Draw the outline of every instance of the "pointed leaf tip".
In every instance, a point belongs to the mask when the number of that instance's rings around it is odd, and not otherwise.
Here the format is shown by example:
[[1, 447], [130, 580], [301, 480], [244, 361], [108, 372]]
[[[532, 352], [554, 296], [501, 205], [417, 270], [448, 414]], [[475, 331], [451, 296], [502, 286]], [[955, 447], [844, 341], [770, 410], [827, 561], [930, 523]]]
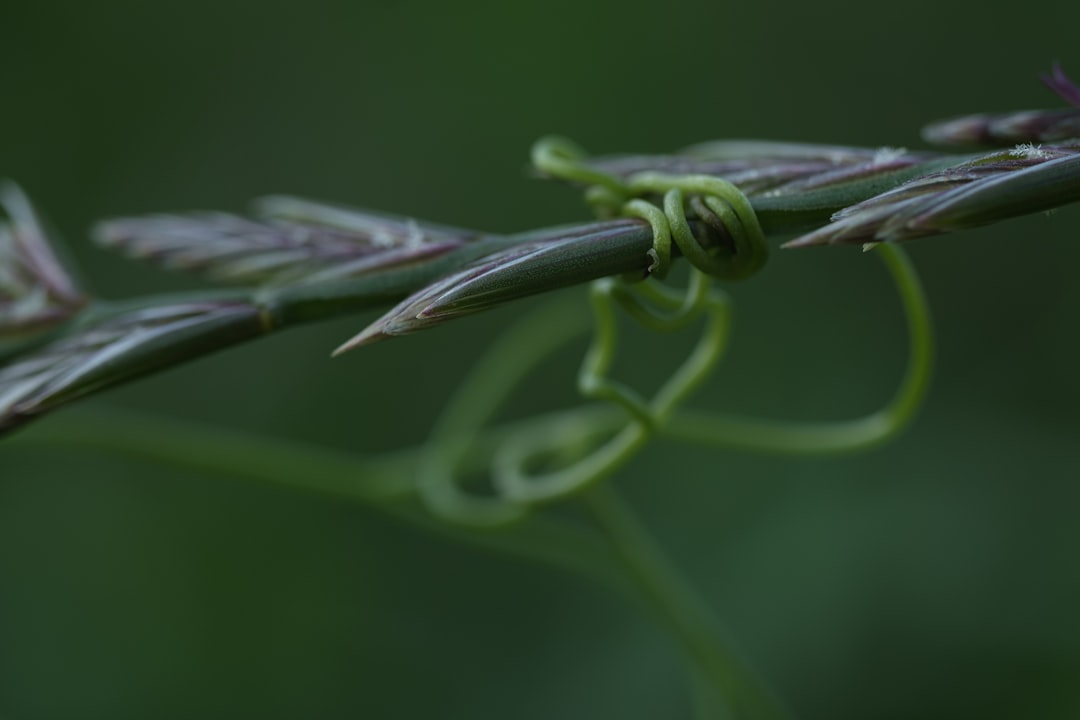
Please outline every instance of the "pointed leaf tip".
[[334, 352], [335, 356], [361, 346], [426, 329], [453, 319], [498, 306], [506, 302], [615, 274], [643, 271], [648, 263], [647, 251], [652, 246], [652, 229], [646, 222], [636, 219], [619, 219], [558, 228], [554, 231], [521, 236], [522, 241], [483, 256], [416, 291]]
[[372, 325], [365, 329], [342, 344], [332, 351], [331, 358], [337, 358], [351, 351], [366, 345], [370, 345], [390, 337], [378, 329], [376, 325]]
[[61, 254], [53, 239], [46, 233], [43, 223], [26, 194], [11, 180], [0, 181], [0, 211], [8, 217], [0, 222], [0, 338], [30, 334], [66, 321], [83, 308], [89, 299], [80, 289], [61, 259]]
[[1068, 143], [1054, 146], [1021, 145], [1011, 150], [974, 157], [945, 168], [940, 168], [835, 213], [829, 224], [785, 243], [784, 248], [883, 241], [896, 242], [976, 227], [1008, 218], [1044, 211], [1080, 200], [1080, 144]]

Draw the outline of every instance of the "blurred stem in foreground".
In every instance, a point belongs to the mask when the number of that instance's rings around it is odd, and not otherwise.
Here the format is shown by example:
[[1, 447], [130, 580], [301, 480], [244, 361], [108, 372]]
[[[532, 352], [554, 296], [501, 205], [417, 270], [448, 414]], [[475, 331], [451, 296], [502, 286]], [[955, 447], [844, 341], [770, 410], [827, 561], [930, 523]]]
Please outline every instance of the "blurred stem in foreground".
[[[110, 221], [99, 228], [100, 241], [169, 267], [197, 271], [240, 288], [204, 295], [108, 303], [84, 295], [51, 248], [31, 207], [13, 185], [0, 189], [8, 217], [0, 230], [0, 432], [83, 395], [279, 328], [400, 299], [400, 304], [341, 347], [339, 351], [425, 328], [520, 297], [592, 280], [593, 339], [577, 379], [581, 395], [599, 403], [498, 427], [487, 425], [532, 368], [586, 327], [583, 314], [558, 302], [525, 319], [506, 334], [463, 382], [424, 446], [372, 459], [306, 446], [142, 420], [53, 425], [17, 438], [13, 446], [64, 445], [114, 452], [196, 470], [253, 479], [358, 500], [426, 529], [583, 574], [627, 593], [647, 609], [685, 657], [696, 691], [701, 719], [778, 720], [788, 713], [735, 652], [706, 603], [692, 591], [608, 481], [653, 438], [776, 454], [822, 455], [864, 450], [893, 437], [911, 422], [929, 388], [933, 328], [915, 270], [895, 242], [986, 224], [1080, 200], [1080, 144], [1076, 110], [962, 117], [929, 127], [927, 136], [943, 142], [992, 146], [1022, 137], [1014, 148], [967, 156], [749, 141], [710, 142], [675, 155], [590, 158], [566, 140], [538, 142], [533, 158], [540, 173], [584, 186], [587, 199], [609, 220], [500, 237], [281, 197], [264, 200], [257, 221], [223, 214]], [[710, 279], [742, 280], [760, 271], [770, 254], [765, 234], [804, 231], [785, 247], [849, 243], [877, 251], [895, 283], [905, 312], [910, 346], [906, 376], [885, 408], [856, 420], [825, 423], [772, 422], [688, 409], [684, 403], [722, 357], [730, 330], [728, 297], [710, 286]], [[676, 332], [695, 324], [703, 327], [695, 349], [650, 398], [609, 376], [618, 350], [618, 309], [651, 332]], [[654, 282], [631, 284], [612, 275], [663, 278], [676, 254], [692, 264], [689, 287], [681, 294]], [[1057, 67], [1046, 82], [1072, 105], [1080, 104], [1080, 91]], [[584, 514], [554, 512], [553, 504], [572, 500]]]
[[[92, 418], [58, 417], [10, 440], [8, 447], [63, 446], [119, 454], [187, 469], [285, 485], [296, 489], [360, 501], [429, 531], [582, 574], [637, 599], [668, 632], [691, 668], [703, 718], [779, 718], [787, 715], [732, 649], [707, 605], [694, 594], [609, 484], [584, 483], [575, 492], [594, 522], [583, 523], [535, 504], [536, 497], [497, 496], [510, 471], [527, 481], [536, 453], [518, 456], [521, 468], [507, 463], [506, 448], [544, 440], [546, 460], [564, 465], [588, 455], [597, 444], [640, 421], [630, 408], [591, 405], [492, 428], [484, 425], [531, 367], [587, 326], [583, 322], [565, 321], [568, 307], [558, 300], [508, 332], [463, 384], [459, 410], [448, 410], [443, 422], [459, 422], [470, 440], [435, 430], [430, 444], [374, 458], [180, 423], [110, 415]], [[885, 244], [877, 249], [900, 292], [911, 347], [908, 368], [897, 394], [887, 407], [858, 420], [834, 423], [773, 423], [674, 407], [666, 420], [654, 421], [657, 435], [683, 442], [771, 453], [818, 455], [867, 449], [897, 434], [909, 423], [927, 389], [932, 353], [931, 325], [925, 297], [909, 262], [899, 249]], [[489, 498], [469, 490], [469, 501], [500, 502], [516, 511], [493, 529], [489, 522], [471, 523], [440, 505], [440, 498], [464, 493], [455, 477], [490, 472]], [[560, 456], [551, 439], [577, 438]], [[492, 382], [480, 394], [464, 392], [485, 378]], [[709, 296], [700, 289], [690, 291], [701, 303]], [[615, 336], [600, 333], [601, 342], [614, 344]], [[486, 373], [490, 368], [502, 368], [498, 378]], [[432, 468], [444, 468], [438, 476], [430, 475]]]
[[622, 497], [609, 484], [590, 489], [582, 499], [595, 522], [609, 536], [625, 573], [636, 583], [641, 600], [681, 649], [688, 661], [695, 684], [699, 718], [725, 717], [781, 720], [790, 715], [774, 695], [739, 657], [708, 605], [676, 571]]

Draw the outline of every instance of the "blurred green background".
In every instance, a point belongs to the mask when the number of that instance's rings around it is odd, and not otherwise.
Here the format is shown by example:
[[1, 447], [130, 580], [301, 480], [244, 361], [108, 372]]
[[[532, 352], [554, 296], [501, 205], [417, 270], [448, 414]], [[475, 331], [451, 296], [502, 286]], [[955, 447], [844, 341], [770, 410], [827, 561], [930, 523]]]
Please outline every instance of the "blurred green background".
[[[525, 165], [531, 140], [549, 132], [566, 133], [594, 152], [666, 151], [706, 139], [744, 137], [918, 147], [918, 127], [939, 116], [1060, 104], [1035, 78], [1057, 58], [1077, 77], [1080, 3], [1042, 2], [1027, 15], [1000, 1], [970, 7], [923, 0], [878, 9], [854, 0], [813, 3], [476, 2], [6, 2], [0, 44], [0, 175], [17, 178], [69, 240], [94, 287], [111, 298], [194, 286], [190, 281], [129, 264], [89, 247], [85, 229], [103, 216], [201, 208], [238, 211], [260, 193], [286, 192], [495, 231], [519, 230], [587, 217], [576, 192], [530, 178]], [[690, 712], [681, 664], [670, 644], [637, 610], [587, 582], [420, 533], [363, 506], [99, 455], [0, 446], [0, 719], [230, 717], [681, 718]], [[898, 442], [865, 456], [818, 460], [762, 458], [658, 444], [618, 480], [678, 563], [703, 590], [743, 649], [803, 718], [1074, 718], [1080, 716], [1080, 565], [1077, 312], [1080, 308], [1080, 208], [913, 245], [935, 310], [941, 353], [933, 394], [917, 425]], [[529, 303], [328, 361], [326, 354], [372, 316], [301, 329], [197, 362], [84, 403], [83, 408], [118, 407], [372, 453], [422, 441], [438, 409], [486, 344]], [[788, 418], [841, 418], [871, 410], [890, 396], [906, 351], [897, 303], [876, 260], [849, 248], [777, 253], [766, 273], [735, 289], [737, 326], [730, 358], [694, 404]], [[573, 403], [574, 352], [558, 356], [521, 394], [510, 416]], [[620, 373], [641, 384], [655, 382], [681, 351], [639, 337]]]

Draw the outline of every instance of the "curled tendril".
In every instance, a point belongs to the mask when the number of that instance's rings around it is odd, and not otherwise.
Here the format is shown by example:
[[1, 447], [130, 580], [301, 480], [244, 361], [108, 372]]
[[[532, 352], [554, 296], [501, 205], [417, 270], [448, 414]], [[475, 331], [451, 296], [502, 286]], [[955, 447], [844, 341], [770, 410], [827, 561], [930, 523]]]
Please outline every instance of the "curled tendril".
[[[578, 389], [586, 398], [617, 406], [622, 412], [594, 413], [584, 407], [504, 438], [490, 458], [490, 487], [483, 493], [468, 489], [462, 480], [475, 455], [475, 438], [505, 398], [544, 357], [587, 328], [582, 314], [558, 301], [514, 326], [483, 359], [452, 399], [431, 436], [417, 486], [428, 509], [443, 520], [474, 527], [497, 527], [523, 520], [532, 508], [590, 490], [622, 467], [655, 435], [664, 435], [709, 445], [759, 447], [772, 452], [843, 452], [869, 447], [897, 433], [908, 423], [927, 389], [932, 342], [926, 303], [913, 268], [898, 247], [882, 247], [879, 252], [896, 282], [907, 316], [912, 346], [908, 372], [895, 398], [884, 409], [858, 420], [823, 424], [774, 423], [681, 410], [680, 406], [713, 369], [726, 348], [730, 327], [730, 304], [725, 294], [710, 288], [711, 277], [734, 280], [751, 276], [766, 264], [769, 249], [749, 200], [732, 184], [717, 177], [641, 172], [623, 182], [583, 165], [581, 150], [565, 141], [551, 138], [534, 146], [533, 159], [542, 173], [588, 185], [588, 195], [603, 211], [644, 218], [654, 229], [650, 274], [664, 276], [670, 264], [673, 243], [692, 265], [688, 287], [682, 292], [654, 283], [627, 283], [613, 277], [595, 281], [590, 289], [594, 335], [579, 372]], [[704, 327], [695, 349], [650, 399], [609, 376], [618, 345], [617, 306], [650, 331], [673, 332], [704, 316]], [[687, 215], [688, 206], [696, 220], [720, 236], [720, 242], [708, 249], [700, 243]], [[662, 208], [650, 200], [661, 198]]]
[[587, 155], [581, 147], [566, 138], [551, 136], [537, 141], [532, 148], [531, 158], [535, 168], [544, 175], [587, 186], [587, 197], [594, 206], [621, 206], [628, 196], [627, 187], [613, 175], [587, 167], [582, 161]]
[[[597, 281], [590, 287], [594, 336], [579, 372], [578, 389], [584, 397], [620, 406], [628, 419], [609, 427], [588, 427], [570, 421], [548, 426], [538, 433], [509, 437], [492, 459], [491, 492], [473, 492], [464, 486], [463, 472], [474, 437], [504, 398], [542, 358], [585, 328], [580, 314], [559, 307], [536, 314], [517, 325], [491, 350], [446, 408], [430, 439], [418, 482], [421, 499], [436, 516], [454, 523], [477, 527], [500, 527], [523, 519], [531, 506], [553, 501], [589, 488], [615, 472], [663, 427], [675, 409], [708, 374], [725, 349], [730, 317], [726, 296], [709, 290], [709, 275], [735, 280], [758, 271], [767, 257], [764, 236], [748, 201], [734, 185], [718, 178], [640, 173], [625, 182], [582, 164], [583, 151], [565, 139], [548, 138], [533, 146], [533, 162], [542, 173], [588, 186], [585, 195], [599, 213], [641, 217], [652, 225], [654, 237], [649, 274], [664, 276], [670, 266], [673, 241], [693, 266], [688, 287], [683, 293], [650, 283], [631, 286], [610, 278]], [[616, 308], [620, 306], [644, 328], [665, 332], [679, 330], [705, 313], [709, 319], [696, 349], [651, 400], [609, 376], [618, 345]], [[697, 217], [718, 231], [731, 244], [710, 251], [703, 247], [691, 229], [684, 199], [687, 192], [695, 194]], [[542, 474], [531, 471], [541, 462], [554, 462], [559, 468]], [[663, 209], [644, 198], [662, 195]]]
[[[651, 293], [647, 298], [637, 295], [637, 290], [611, 279], [595, 282], [592, 293], [597, 332], [579, 376], [579, 390], [588, 398], [611, 402], [623, 408], [630, 419], [605, 442], [588, 451], [562, 427], [553, 426], [547, 434], [517, 435], [502, 445], [493, 460], [493, 477], [497, 488], [506, 497], [523, 504], [543, 504], [577, 494], [602, 482], [630, 460], [651, 439], [664, 428], [677, 408], [710, 373], [726, 349], [730, 326], [730, 304], [726, 296], [716, 291], [708, 292], [705, 274], [694, 270], [695, 279], [683, 297], [670, 293]], [[625, 307], [631, 316], [653, 330], [673, 331], [704, 315], [707, 322], [692, 354], [669, 376], [651, 401], [646, 401], [634, 391], [607, 377], [617, 348], [615, 305]], [[551, 458], [568, 446], [579, 451], [579, 456], [559, 469], [544, 473], [533, 472], [539, 461]], [[647, 305], [646, 300], [660, 307]]]
[[[909, 424], [927, 392], [932, 356], [932, 334], [926, 299], [911, 263], [899, 248], [884, 243], [875, 248], [896, 284], [907, 320], [910, 348], [907, 372], [893, 399], [883, 408], [858, 419], [830, 422], [774, 422], [682, 408], [682, 403], [712, 369], [724, 350], [728, 334], [729, 306], [724, 296], [708, 288], [709, 278], [695, 269], [685, 294], [657, 284], [598, 281], [593, 290], [593, 311], [597, 328], [581, 372], [579, 386], [586, 395], [618, 404], [623, 413], [594, 405], [552, 415], [522, 431], [500, 436], [494, 456], [477, 444], [484, 425], [517, 384], [546, 356], [586, 329], [586, 317], [564, 298], [514, 325], [483, 358], [453, 397], [431, 438], [419, 483], [421, 498], [437, 518], [472, 527], [502, 526], [524, 518], [532, 507], [586, 491], [613, 474], [655, 435], [706, 447], [805, 455], [835, 454], [869, 449], [895, 436]], [[696, 350], [649, 402], [606, 376], [616, 349], [613, 306], [617, 304], [650, 331], [675, 331], [705, 314], [707, 321]], [[490, 458], [490, 492], [480, 495], [461, 485], [466, 471], [482, 469]]]
[[[601, 215], [618, 214], [646, 219], [654, 230], [654, 244], [650, 252], [649, 274], [664, 278], [670, 266], [672, 241], [693, 266], [707, 275], [727, 281], [746, 279], [763, 268], [768, 258], [768, 248], [764, 233], [749, 200], [737, 186], [723, 179], [707, 175], [677, 175], [648, 171], [632, 174], [625, 181], [584, 164], [585, 151], [569, 141], [561, 138], [545, 138], [534, 145], [532, 157], [535, 166], [543, 174], [587, 186], [586, 198]], [[693, 232], [686, 213], [686, 195], [694, 215], [727, 242], [706, 249]], [[662, 195], [663, 209], [647, 199]]]
[[[578, 389], [586, 398], [615, 404], [624, 410], [627, 419], [599, 424], [584, 413], [581, 422], [565, 421], [542, 426], [539, 431], [508, 437], [491, 460], [493, 493], [482, 494], [465, 489], [462, 478], [472, 441], [487, 418], [536, 363], [587, 327], [581, 316], [559, 302], [522, 321], [503, 337], [473, 372], [446, 409], [432, 436], [418, 484], [422, 500], [435, 515], [455, 523], [477, 527], [499, 527], [523, 519], [531, 506], [552, 502], [592, 487], [615, 472], [665, 426], [680, 403], [705, 379], [724, 351], [730, 323], [730, 305], [725, 295], [709, 288], [709, 278], [695, 269], [685, 293], [649, 284], [628, 285], [612, 278], [598, 281], [591, 286], [594, 336], [579, 373]], [[609, 375], [618, 347], [616, 307], [623, 307], [631, 317], [652, 331], [676, 331], [704, 315], [709, 318], [695, 351], [667, 380], [651, 401]], [[543, 462], [559, 467], [548, 472], [533, 472]]]

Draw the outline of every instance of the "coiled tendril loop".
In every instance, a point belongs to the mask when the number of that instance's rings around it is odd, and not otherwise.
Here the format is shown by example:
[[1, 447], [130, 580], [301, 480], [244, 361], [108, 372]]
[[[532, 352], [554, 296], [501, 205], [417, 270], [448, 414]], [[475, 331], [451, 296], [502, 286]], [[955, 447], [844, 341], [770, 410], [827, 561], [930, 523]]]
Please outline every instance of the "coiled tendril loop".
[[[688, 287], [682, 292], [657, 283], [626, 283], [612, 277], [593, 282], [590, 294], [594, 335], [579, 372], [578, 389], [585, 397], [619, 406], [622, 414], [591, 405], [500, 437], [496, 446], [480, 452], [474, 438], [505, 398], [540, 360], [587, 328], [586, 317], [560, 299], [512, 327], [477, 366], [449, 404], [431, 436], [418, 481], [420, 495], [430, 512], [447, 521], [474, 527], [496, 527], [523, 520], [533, 507], [592, 489], [626, 463], [656, 434], [674, 435], [707, 444], [800, 453], [842, 452], [870, 447], [897, 433], [909, 422], [925, 393], [933, 349], [929, 315], [917, 276], [901, 250], [891, 244], [878, 249], [899, 290], [907, 317], [911, 348], [907, 373], [894, 399], [883, 409], [859, 419], [832, 423], [775, 423], [685, 411], [679, 406], [709, 374], [725, 350], [730, 326], [730, 304], [725, 294], [709, 287], [711, 279], [740, 280], [759, 272], [769, 257], [764, 235], [748, 199], [732, 183], [710, 176], [639, 172], [624, 181], [584, 165], [580, 148], [556, 138], [541, 141], [533, 149], [533, 159], [540, 172], [587, 186], [586, 196], [600, 214], [641, 217], [651, 224], [654, 237], [647, 274], [663, 277], [671, 264], [673, 244], [691, 265]], [[702, 335], [690, 356], [668, 376], [651, 400], [609, 376], [618, 345], [616, 304], [643, 328], [670, 333], [704, 317]], [[460, 484], [465, 473], [483, 468], [475, 460], [490, 457], [490, 487], [481, 494]]]
[[[652, 224], [655, 242], [650, 252], [649, 274], [664, 278], [670, 266], [672, 240], [694, 268], [719, 280], [732, 281], [748, 278], [762, 269], [768, 258], [768, 246], [763, 231], [749, 200], [739, 188], [727, 180], [707, 175], [677, 175], [648, 171], [636, 173], [623, 180], [584, 164], [585, 153], [570, 141], [560, 138], [545, 138], [534, 146], [532, 156], [535, 165], [542, 174], [586, 186], [586, 198], [599, 214], [606, 216], [615, 214], [642, 218]], [[731, 244], [718, 243], [706, 248], [694, 233], [687, 215], [688, 203], [697, 221]], [[655, 197], [661, 199], [662, 209], [654, 201]]]
[[[583, 152], [567, 140], [545, 139], [535, 145], [532, 158], [542, 173], [587, 185], [586, 197], [601, 215], [617, 214], [642, 218], [651, 224], [654, 236], [647, 273], [663, 278], [670, 268], [673, 243], [692, 265], [688, 287], [682, 292], [654, 283], [627, 284], [611, 277], [594, 282], [590, 290], [594, 335], [578, 377], [578, 391], [587, 398], [617, 405], [627, 414], [624, 422], [599, 429], [562, 424], [508, 437], [492, 457], [492, 494], [479, 495], [462, 488], [457, 478], [469, 451], [469, 438], [532, 364], [573, 335], [565, 309], [553, 315], [537, 314], [514, 329], [487, 357], [446, 410], [433, 436], [418, 486], [429, 509], [445, 519], [474, 526], [498, 526], [521, 520], [529, 507], [573, 495], [603, 480], [624, 464], [662, 428], [679, 404], [703, 381], [724, 352], [730, 321], [730, 305], [726, 295], [709, 287], [711, 276], [731, 280], [750, 276], [762, 267], [767, 256], [764, 235], [748, 201], [732, 183], [706, 176], [640, 172], [625, 182], [582, 164]], [[676, 332], [703, 315], [707, 318], [701, 338], [688, 359], [670, 375], [651, 400], [609, 376], [618, 346], [617, 305], [645, 329], [661, 332]], [[695, 234], [686, 211], [689, 192], [702, 233], [721, 240], [706, 249]], [[534, 350], [527, 362], [511, 362], [509, 357], [521, 355], [525, 343]], [[550, 345], [539, 347], [535, 338], [551, 337]], [[534, 468], [554, 465], [558, 468], [537, 474]], [[660, 197], [662, 207], [650, 201]]]

